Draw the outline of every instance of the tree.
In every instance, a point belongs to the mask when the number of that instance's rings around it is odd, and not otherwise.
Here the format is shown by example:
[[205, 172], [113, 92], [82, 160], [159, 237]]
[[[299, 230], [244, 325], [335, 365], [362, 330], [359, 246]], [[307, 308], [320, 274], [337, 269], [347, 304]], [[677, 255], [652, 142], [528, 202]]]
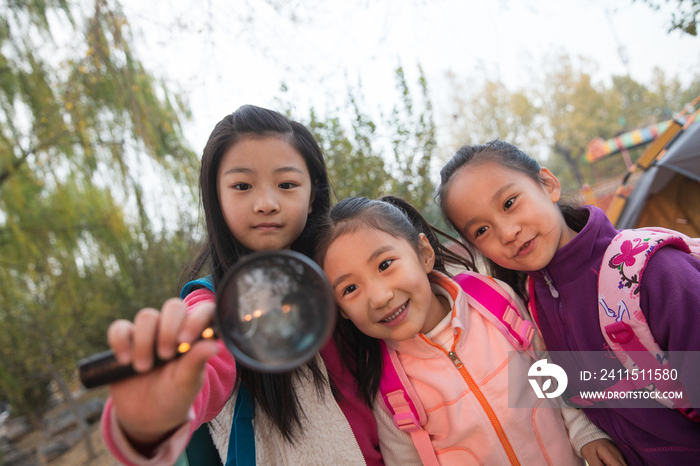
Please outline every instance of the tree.
[[451, 109], [449, 109], [450, 135], [456, 146], [480, 144], [497, 139], [509, 142], [528, 152], [534, 152], [538, 144], [539, 135], [537, 130], [539, 123], [537, 119], [538, 108], [534, 105], [532, 91], [523, 90], [511, 91], [502, 81], [486, 77], [461, 79], [449, 71], [447, 76], [453, 96]]
[[[587, 132], [592, 130], [579, 127], [584, 122], [595, 122], [596, 118], [585, 119], [584, 115], [572, 121], [570, 115], [580, 116], [581, 107], [577, 113], [572, 100], [583, 103], [597, 91], [590, 86], [589, 76], [575, 73], [570, 62], [553, 65], [544, 85], [512, 91], [502, 81], [485, 75], [462, 78], [448, 72], [448, 77], [451, 87], [453, 105], [449, 112], [450, 132], [454, 149], [464, 145], [477, 145], [498, 139], [515, 145], [547, 165], [557, 165], [562, 162], [560, 173], [574, 173], [574, 183], [583, 183], [577, 157], [581, 146], [585, 149], [588, 139], [578, 132], [576, 147], [572, 147], [571, 136], [580, 129]], [[556, 161], [551, 157], [552, 151], [556, 156]]]
[[[512, 143], [533, 156], [556, 173], [565, 189], [569, 191], [580, 189], [584, 183], [594, 183], [604, 176], [620, 176], [627, 168], [622, 158], [613, 156], [601, 160], [592, 165], [587, 163], [584, 157], [589, 142], [596, 137], [608, 139], [628, 131], [641, 128], [669, 119], [700, 93], [700, 88], [696, 80], [685, 89], [678, 77], [668, 78], [657, 68], [650, 83], [640, 83], [628, 76], [614, 76], [600, 82], [594, 82], [595, 64], [584, 60], [574, 60], [566, 55], [547, 60], [542, 80], [533, 79], [531, 88], [512, 91], [499, 80], [484, 79], [480, 85], [475, 78], [462, 80], [451, 74], [454, 106], [451, 110], [451, 133], [455, 146], [482, 143], [495, 139], [499, 139]], [[629, 150], [632, 161], [642, 153], [643, 147]]]
[[349, 130], [345, 128], [339, 116], [330, 116], [320, 121], [315, 111], [311, 110], [308, 126], [313, 132], [323, 150], [329, 176], [336, 198], [340, 200], [350, 197], [362, 196], [374, 199], [380, 196], [385, 190], [390, 178], [385, 169], [385, 163], [381, 156], [376, 153], [374, 147], [376, 143], [376, 125], [363, 112], [355, 95], [350, 91], [346, 109], [352, 117]]
[[578, 68], [568, 56], [564, 55], [555, 60], [547, 72], [541, 97], [543, 103], [541, 111], [547, 122], [546, 132], [549, 133], [549, 144], [553, 152], [565, 162], [577, 190], [584, 184], [584, 175], [582, 169], [582, 158], [585, 153], [589, 141], [596, 136], [607, 138], [617, 129], [618, 112], [606, 102], [605, 88], [601, 85], [592, 83], [591, 72], [583, 68], [590, 64], [584, 63], [583, 67]]
[[[349, 91], [345, 108], [333, 110], [322, 119], [312, 108], [308, 124], [323, 150], [330, 179], [338, 200], [360, 195], [374, 199], [387, 194], [397, 195], [408, 201], [432, 221], [438, 221], [439, 215], [432, 201], [435, 189], [432, 179], [433, 156], [436, 149], [436, 129], [433, 117], [432, 103], [428, 94], [428, 85], [420, 67], [418, 83], [421, 99], [418, 105], [413, 100], [411, 88], [406, 80], [403, 68], [398, 67], [395, 72], [401, 105], [394, 107], [384, 122], [377, 124], [371, 119], [363, 101], [359, 96], [361, 89]], [[378, 128], [382, 128], [387, 135], [381, 135]]]
[[402, 67], [398, 67], [395, 73], [401, 103], [394, 107], [388, 121], [388, 125], [391, 131], [391, 144], [393, 155], [392, 166], [394, 174], [394, 180], [392, 184], [392, 194], [404, 198], [431, 220], [437, 219], [432, 200], [435, 193], [435, 187], [431, 177], [431, 166], [437, 146], [433, 107], [428, 91], [427, 81], [420, 65], [418, 83], [421, 100], [420, 104], [415, 102]]
[[[590, 165], [584, 159], [588, 142], [596, 137], [608, 139], [629, 131], [642, 128], [671, 118], [691, 100], [686, 97], [699, 87], [695, 84], [684, 89], [678, 77], [667, 78], [661, 70], [656, 70], [650, 83], [641, 83], [628, 76], [611, 76], [609, 80], [594, 83], [591, 77], [594, 70], [593, 65], [584, 61], [577, 65], [569, 56], [562, 56], [552, 61], [553, 66], [548, 70], [541, 95], [549, 142], [558, 160], [554, 159], [552, 165], [557, 168], [562, 160], [569, 169], [563, 172], [563, 184], [569, 189], [579, 189], [583, 183], [594, 183], [602, 177], [619, 176], [628, 169], [621, 156], [608, 157]], [[629, 155], [632, 162], [643, 152], [644, 146], [629, 150]]]
[[[118, 316], [128, 317], [149, 301], [155, 306], [174, 291], [176, 280], [170, 262], [153, 263], [152, 256], [182, 261], [194, 239], [192, 229], [195, 220], [184, 215], [175, 231], [158, 231], [148, 213], [148, 185], [179, 185], [177, 192], [191, 193], [198, 159], [183, 141], [179, 122], [189, 114], [183, 102], [149, 74], [130, 49], [128, 24], [115, 1], [96, 0], [88, 12], [63, 0], [40, 2], [6, 2], [0, 6], [0, 219], [0, 394], [11, 402], [17, 412], [28, 414], [37, 422], [48, 400], [48, 381], [55, 380], [68, 401], [77, 358], [105, 348], [106, 324]], [[178, 208], [174, 194], [169, 206]], [[146, 179], [144, 172], [155, 173]]]
[[[671, 23], [668, 31], [669, 33], [675, 30], [679, 30], [693, 36], [697, 36], [697, 26], [698, 14], [700, 14], [700, 1], [696, 0], [676, 0], [677, 10], [671, 13]], [[654, 0], [639, 0], [655, 10], [660, 10], [662, 3]], [[665, 0], [666, 5], [671, 1]]]

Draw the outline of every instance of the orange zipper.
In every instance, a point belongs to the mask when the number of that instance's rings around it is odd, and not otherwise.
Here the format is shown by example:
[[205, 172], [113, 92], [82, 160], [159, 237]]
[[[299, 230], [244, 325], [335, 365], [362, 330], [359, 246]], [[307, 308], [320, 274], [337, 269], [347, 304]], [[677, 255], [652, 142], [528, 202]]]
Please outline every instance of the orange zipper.
[[507, 455], [512, 466], [521, 466], [510, 443], [495, 413], [476, 383], [466, 369], [456, 354], [455, 349], [457, 343], [461, 335], [461, 329], [458, 329], [450, 352], [447, 351], [441, 346], [432, 342], [421, 333], [420, 337], [424, 339], [427, 343], [441, 350], [450, 358], [457, 368], [470, 389], [474, 394], [490, 420], [492, 425], [495, 430], [504, 450]]

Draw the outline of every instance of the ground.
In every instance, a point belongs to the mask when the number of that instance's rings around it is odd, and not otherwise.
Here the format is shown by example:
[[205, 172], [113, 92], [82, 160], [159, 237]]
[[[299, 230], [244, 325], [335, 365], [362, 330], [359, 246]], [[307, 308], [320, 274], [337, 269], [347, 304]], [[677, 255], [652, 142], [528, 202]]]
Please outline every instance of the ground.
[[[84, 441], [80, 441], [67, 452], [48, 464], [51, 466], [77, 466], [81, 465], [102, 466], [118, 466], [121, 464], [114, 459], [108, 451], [100, 435], [99, 422], [95, 422], [90, 426], [91, 430], [91, 436], [94, 449], [96, 450], [97, 458], [86, 464], [87, 457], [87, 453]], [[87, 392], [79, 399], [82, 403], [93, 397], [99, 397], [106, 400], [108, 393], [107, 386], [102, 388], [94, 389]]]
[[99, 428], [99, 423], [96, 423], [91, 426], [92, 434], [92, 441], [98, 457], [89, 463], [86, 463], [86, 450], [84, 441], [79, 442], [70, 450], [50, 463], [49, 466], [76, 466], [80, 465], [105, 466], [118, 466], [121, 464], [113, 458], [108, 451], [101, 438]]
[[[90, 426], [93, 445], [96, 451], [97, 458], [86, 464], [87, 454], [84, 440], [81, 440], [68, 451], [48, 464], [50, 466], [79, 466], [83, 465], [96, 466], [119, 466], [120, 464], [111, 456], [103, 442], [100, 433], [99, 426], [99, 422], [95, 422]], [[42, 431], [34, 431], [25, 436], [17, 443], [17, 447], [22, 448], [35, 448], [42, 442], [43, 436]], [[108, 395], [108, 389], [104, 386], [103, 388], [91, 390], [79, 397], [79, 402], [84, 402], [95, 397], [106, 399]], [[54, 407], [47, 413], [47, 417], [60, 411], [67, 407], [65, 402]]]

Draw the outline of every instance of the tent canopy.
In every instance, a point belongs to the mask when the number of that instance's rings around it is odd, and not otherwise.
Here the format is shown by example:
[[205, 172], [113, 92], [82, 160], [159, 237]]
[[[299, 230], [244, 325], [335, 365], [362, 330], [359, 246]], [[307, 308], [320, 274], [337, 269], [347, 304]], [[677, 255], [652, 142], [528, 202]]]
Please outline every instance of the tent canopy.
[[700, 123], [696, 122], [677, 135], [667, 148], [667, 152], [644, 173], [630, 194], [616, 226], [618, 228], [633, 228], [647, 226], [660, 226], [677, 230], [694, 237], [700, 236]]

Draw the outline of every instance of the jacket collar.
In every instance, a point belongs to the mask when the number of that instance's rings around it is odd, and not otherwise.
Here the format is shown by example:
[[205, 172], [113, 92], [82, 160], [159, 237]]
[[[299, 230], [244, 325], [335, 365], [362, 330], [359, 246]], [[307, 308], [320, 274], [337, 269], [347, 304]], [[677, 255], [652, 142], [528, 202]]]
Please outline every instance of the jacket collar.
[[559, 286], [565, 285], [579, 278], [582, 274], [591, 269], [598, 273], [602, 255], [617, 231], [607, 218], [603, 210], [593, 206], [587, 205], [580, 208], [589, 211], [589, 219], [581, 231], [568, 243], [558, 250], [548, 265], [542, 270], [526, 273], [536, 282], [541, 284], [545, 283], [544, 278], [545, 273]]
[[[459, 285], [444, 274], [433, 270], [428, 276], [434, 293], [443, 295], [449, 300], [451, 308], [451, 326], [456, 335], [457, 329], [461, 329], [461, 336], [466, 335], [469, 309], [468, 299], [466, 295]], [[385, 340], [386, 344], [400, 353], [405, 353], [423, 359], [439, 357], [445, 354], [443, 352], [427, 343], [421, 337], [419, 333], [405, 341]]]

